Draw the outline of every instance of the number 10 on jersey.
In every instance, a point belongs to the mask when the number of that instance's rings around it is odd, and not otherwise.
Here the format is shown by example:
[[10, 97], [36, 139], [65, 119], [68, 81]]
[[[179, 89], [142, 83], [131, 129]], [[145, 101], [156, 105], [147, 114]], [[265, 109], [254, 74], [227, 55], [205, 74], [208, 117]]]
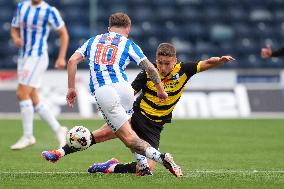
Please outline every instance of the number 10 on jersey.
[[115, 62], [116, 55], [118, 50], [118, 48], [117, 46], [108, 44], [109, 45], [101, 44], [97, 44], [96, 60], [94, 61], [98, 64], [107, 65], [113, 65]]

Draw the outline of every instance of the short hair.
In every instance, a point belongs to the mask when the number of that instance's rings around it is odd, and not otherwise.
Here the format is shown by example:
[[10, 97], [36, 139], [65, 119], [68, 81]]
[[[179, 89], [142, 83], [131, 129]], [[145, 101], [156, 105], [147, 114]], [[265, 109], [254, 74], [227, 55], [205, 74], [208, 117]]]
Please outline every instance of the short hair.
[[131, 20], [127, 14], [122, 12], [118, 12], [113, 14], [109, 17], [109, 27], [121, 27], [126, 28], [131, 26]]
[[168, 43], [163, 43], [159, 44], [159, 45], [156, 51], [156, 56], [160, 56], [159, 55], [161, 56], [176, 57], [176, 50], [174, 46], [172, 44]]

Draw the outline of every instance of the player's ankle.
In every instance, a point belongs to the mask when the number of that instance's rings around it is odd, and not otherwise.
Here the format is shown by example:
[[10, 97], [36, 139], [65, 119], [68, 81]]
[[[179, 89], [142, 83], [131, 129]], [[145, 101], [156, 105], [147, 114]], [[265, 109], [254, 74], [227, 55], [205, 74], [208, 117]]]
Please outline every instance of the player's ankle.
[[65, 155], [65, 151], [61, 148], [56, 150], [60, 155], [60, 157], [66, 156]]

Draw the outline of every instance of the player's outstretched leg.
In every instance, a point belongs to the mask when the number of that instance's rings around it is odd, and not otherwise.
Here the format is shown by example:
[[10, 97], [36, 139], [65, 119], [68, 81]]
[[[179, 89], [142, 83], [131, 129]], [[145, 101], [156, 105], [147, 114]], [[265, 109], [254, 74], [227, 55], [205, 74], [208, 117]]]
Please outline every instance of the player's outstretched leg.
[[135, 152], [134, 155], [135, 158], [137, 163], [137, 170], [136, 175], [139, 176], [152, 176], [153, 174], [150, 168], [146, 157], [142, 155]]
[[64, 156], [78, 151], [79, 150], [74, 149], [70, 147], [67, 144], [61, 148], [57, 149], [58, 150], [43, 151], [41, 154], [42, 157], [46, 159], [46, 160], [51, 162], [53, 163], [57, 162], [60, 158]]
[[153, 174], [149, 167], [146, 167], [146, 168], [138, 170], [136, 173], [137, 176], [152, 176]]
[[[60, 158], [67, 155], [72, 153], [77, 152], [80, 150], [78, 149], [72, 148], [67, 144], [63, 146], [63, 147], [56, 150], [47, 151], [43, 151], [41, 154], [41, 155], [44, 159], [53, 163], [57, 162]], [[93, 144], [97, 144], [96, 143], [94, 136], [92, 136], [92, 140], [90, 146], [95, 145]]]
[[175, 163], [171, 154], [167, 153], [163, 154], [161, 154], [161, 158], [166, 169], [168, 169], [171, 173], [177, 177], [179, 177], [183, 176], [183, 174], [181, 168]]
[[60, 159], [61, 155], [59, 151], [55, 150], [50, 150], [52, 151], [43, 151], [41, 154], [42, 157], [46, 159], [46, 160], [51, 162], [54, 163], [55, 163]]
[[104, 163], [96, 163], [89, 167], [88, 172], [93, 173], [99, 172], [106, 173], [112, 173], [129, 174], [135, 174], [138, 176], [149, 176], [153, 175], [153, 174], [148, 166], [144, 169], [137, 169], [137, 162], [125, 163], [118, 163], [120, 162], [112, 163], [111, 161], [117, 158], [113, 158]]
[[183, 176], [181, 169], [174, 161], [172, 155], [168, 153], [163, 153], [163, 154], [158, 151], [154, 148], [150, 146], [146, 148], [145, 155], [148, 158], [160, 163], [174, 175], [177, 177], [179, 177]]
[[131, 128], [129, 122], [125, 122], [120, 128], [120, 129], [115, 132], [116, 136], [128, 147], [133, 151], [134, 151], [139, 154], [145, 155], [148, 158], [164, 165], [171, 173], [177, 177], [183, 176], [182, 175], [181, 168], [175, 163], [171, 155], [168, 153], [163, 154], [149, 144], [145, 141], [139, 138], [136, 134]]
[[107, 162], [94, 164], [88, 168], [88, 172], [91, 173], [95, 173], [99, 172], [104, 173], [113, 173], [114, 171], [114, 167], [120, 162], [117, 159], [113, 158], [107, 161]]

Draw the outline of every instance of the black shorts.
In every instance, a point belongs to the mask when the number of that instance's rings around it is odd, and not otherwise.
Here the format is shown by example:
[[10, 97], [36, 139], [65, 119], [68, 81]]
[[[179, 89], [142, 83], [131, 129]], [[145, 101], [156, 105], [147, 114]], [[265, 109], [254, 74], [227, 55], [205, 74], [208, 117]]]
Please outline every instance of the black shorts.
[[142, 115], [138, 113], [134, 112], [132, 115], [131, 120], [132, 129], [134, 130], [139, 137], [147, 142], [153, 147], [157, 149], [159, 148], [160, 139], [160, 135], [163, 128], [163, 125], [160, 125], [150, 120], [149, 120]]

